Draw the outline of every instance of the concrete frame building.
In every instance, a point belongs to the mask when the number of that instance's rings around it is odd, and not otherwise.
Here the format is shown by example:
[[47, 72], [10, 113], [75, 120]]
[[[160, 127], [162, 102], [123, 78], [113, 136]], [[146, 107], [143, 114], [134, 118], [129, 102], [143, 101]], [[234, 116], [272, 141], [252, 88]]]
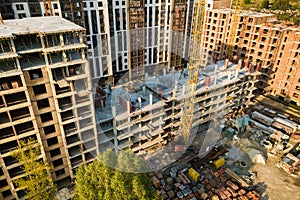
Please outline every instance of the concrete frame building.
[[[175, 135], [180, 135], [179, 128], [181, 124], [181, 118], [183, 110], [183, 104], [185, 96], [185, 86], [187, 82], [187, 71], [176, 72], [174, 67], [172, 71], [168, 73], [166, 67], [160, 69], [161, 76], [146, 74], [143, 82], [139, 81], [120, 85], [114, 88], [108, 98], [108, 106], [102, 110], [96, 110], [97, 120], [101, 126], [98, 133], [100, 152], [104, 151], [108, 148], [112, 148], [117, 152], [124, 149], [130, 149], [136, 153], [141, 153], [150, 152], [153, 148], [163, 144], [168, 138], [170, 134]], [[258, 81], [258, 76], [262, 73], [258, 72], [252, 73], [250, 69], [242, 68], [241, 62], [238, 64], [227, 63], [223, 61], [219, 61], [216, 65], [209, 65], [202, 71], [199, 74], [197, 89], [195, 95], [195, 115], [192, 129], [196, 129], [218, 116], [222, 118], [233, 112], [234, 108], [237, 109], [250, 105], [254, 97], [255, 85]]]
[[89, 66], [86, 56], [87, 45], [84, 43], [85, 29], [59, 17], [38, 17], [16, 20], [4, 20], [0, 27], [0, 44], [1, 48], [0, 59], [0, 130], [1, 134], [0, 139], [0, 198], [11, 199], [19, 199], [25, 194], [13, 184], [13, 180], [27, 175], [21, 170], [20, 165], [11, 155], [18, 145], [20, 140], [31, 137], [41, 145], [41, 158], [48, 161], [53, 167], [51, 174], [54, 181], [59, 187], [65, 187], [72, 183], [76, 169], [81, 163], [92, 161], [98, 154], [98, 144], [94, 109], [91, 91], [91, 84]]

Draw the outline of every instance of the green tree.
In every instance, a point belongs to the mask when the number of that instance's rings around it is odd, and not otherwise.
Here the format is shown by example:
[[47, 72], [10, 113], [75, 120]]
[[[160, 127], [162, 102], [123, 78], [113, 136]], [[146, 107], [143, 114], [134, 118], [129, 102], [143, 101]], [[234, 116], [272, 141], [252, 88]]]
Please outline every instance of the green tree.
[[244, 4], [250, 4], [252, 2], [249, 0], [244, 0]]
[[14, 182], [18, 187], [23, 188], [26, 193], [26, 198], [34, 200], [47, 200], [53, 199], [54, 195], [57, 190], [56, 186], [53, 183], [50, 173], [51, 166], [45, 161], [39, 158], [41, 152], [40, 145], [31, 138], [27, 140], [21, 140], [19, 145], [16, 151], [11, 155], [18, 160], [18, 162], [22, 164], [21, 168], [27, 176], [15, 180]]
[[131, 152], [121, 151], [118, 156], [111, 150], [109, 150], [102, 154], [94, 161], [92, 163], [79, 166], [76, 175], [75, 194], [75, 198], [79, 200], [86, 200], [84, 199], [97, 200], [99, 199], [104, 200], [118, 199], [127, 200], [135, 200], [137, 199], [142, 200], [151, 199], [155, 200], [159, 198], [156, 192], [152, 188], [152, 184], [149, 176], [144, 173], [134, 173], [134, 169], [141, 171], [141, 168], [145, 166], [141, 160]]
[[269, 7], [269, 0], [263, 0], [261, 4], [261, 8], [268, 9]]
[[272, 6], [272, 9], [279, 10], [287, 10], [289, 7], [289, 0], [275, 0]]

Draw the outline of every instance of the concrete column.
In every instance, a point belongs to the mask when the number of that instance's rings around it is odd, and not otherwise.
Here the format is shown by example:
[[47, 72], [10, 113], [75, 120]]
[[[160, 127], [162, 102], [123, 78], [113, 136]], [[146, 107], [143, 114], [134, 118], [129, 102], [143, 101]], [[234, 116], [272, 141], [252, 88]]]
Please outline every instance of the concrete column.
[[60, 35], [59, 33], [60, 45], [63, 46], [64, 44], [64, 40], [62, 32]]
[[215, 74], [214, 79], [214, 85], [217, 85], [218, 76], [219, 75]]
[[62, 54], [63, 62], [68, 62], [67, 56], [65, 51], [63, 51]]
[[130, 108], [131, 106], [129, 101], [127, 101], [127, 112], [130, 113], [131, 109]]
[[13, 52], [16, 52], [16, 49], [12, 38], [10, 38], [11, 47]]
[[83, 33], [81, 32], [79, 32], [79, 39], [80, 43], [83, 43]]
[[113, 122], [113, 126], [114, 140], [114, 144], [116, 153], [118, 153], [118, 150], [117, 145], [118, 143], [117, 138], [118, 134], [117, 136], [116, 121], [115, 119], [116, 115], [116, 107], [114, 106], [113, 105], [112, 110]]
[[231, 71], [226, 72], [228, 73], [228, 81], [232, 80], [231, 79], [231, 73], [232, 75]]
[[147, 82], [148, 78], [148, 73], [145, 73], [145, 82]]
[[138, 100], [140, 108], [142, 108], [141, 98], [139, 97], [138, 96]]
[[238, 77], [239, 70], [235, 70], [235, 78], [239, 78]]
[[225, 59], [224, 68], [227, 69], [228, 68], [229, 60], [230, 59]]
[[174, 91], [173, 95], [175, 98], [175, 94], [177, 90], [178, 85], [178, 81], [176, 79], [174, 87]]
[[149, 104], [152, 105], [153, 103], [153, 94], [151, 92], [149, 95]]
[[238, 70], [241, 70], [242, 68], [242, 60], [239, 60], [238, 63]]
[[146, 96], [146, 86], [145, 85], [141, 88], [143, 88], [143, 96]]

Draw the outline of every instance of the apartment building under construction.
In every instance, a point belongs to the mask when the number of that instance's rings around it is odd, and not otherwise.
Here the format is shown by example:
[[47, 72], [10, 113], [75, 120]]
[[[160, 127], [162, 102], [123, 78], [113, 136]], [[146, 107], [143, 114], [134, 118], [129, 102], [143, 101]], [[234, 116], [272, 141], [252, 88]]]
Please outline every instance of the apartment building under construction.
[[86, 56], [87, 47], [84, 41], [85, 30], [81, 27], [59, 17], [37, 17], [17, 20], [4, 20], [0, 25], [0, 44], [1, 48], [0, 59], [0, 174], [0, 199], [18, 199], [24, 196], [24, 192], [13, 184], [13, 180], [26, 176], [20, 167], [20, 164], [11, 155], [19, 144], [20, 140], [32, 138], [41, 145], [41, 158], [50, 162], [53, 167], [52, 178], [59, 187], [68, 186], [74, 177], [75, 170], [81, 163], [93, 160], [98, 154], [97, 136], [92, 99], [91, 91], [91, 84], [89, 66]]
[[[159, 75], [155, 75], [146, 73], [143, 81], [135, 81], [115, 87], [108, 96], [106, 107], [102, 109], [96, 109], [96, 113], [98, 126], [98, 135], [100, 151], [104, 151], [108, 148], [113, 148], [117, 152], [124, 149], [130, 149], [136, 153], [144, 153], [156, 148], [165, 143], [171, 135], [179, 136], [181, 133], [180, 128], [187, 81], [187, 70], [179, 72], [174, 69], [167, 73], [167, 67], [160, 69]], [[195, 105], [193, 125], [192, 130], [196, 130], [203, 125], [213, 120], [219, 120], [224, 119], [226, 115], [230, 114], [235, 110], [241, 109], [250, 105], [254, 96], [255, 84], [259, 81], [258, 77], [261, 73], [243, 66], [241, 61], [237, 64], [229, 63], [226, 61], [220, 61], [213, 65], [206, 66], [204, 70], [199, 73], [197, 88], [195, 94]]]
[[[259, 93], [264, 93], [272, 95], [282, 99], [287, 100], [296, 105], [300, 105], [299, 93], [300, 89], [298, 77], [300, 72], [299, 67], [300, 66], [299, 59], [300, 27], [283, 21], [278, 21], [276, 16], [272, 14], [268, 14], [249, 11], [242, 11], [238, 18], [236, 33], [233, 44], [233, 63], [242, 58], [245, 65], [251, 68], [258, 67], [262, 73], [260, 77], [260, 81], [257, 85]], [[201, 59], [209, 64], [228, 57], [228, 46], [230, 34], [230, 27], [234, 25], [233, 19], [234, 11], [229, 9], [214, 9], [206, 11], [206, 15], [203, 35], [202, 46], [204, 50], [204, 56], [208, 59]]]

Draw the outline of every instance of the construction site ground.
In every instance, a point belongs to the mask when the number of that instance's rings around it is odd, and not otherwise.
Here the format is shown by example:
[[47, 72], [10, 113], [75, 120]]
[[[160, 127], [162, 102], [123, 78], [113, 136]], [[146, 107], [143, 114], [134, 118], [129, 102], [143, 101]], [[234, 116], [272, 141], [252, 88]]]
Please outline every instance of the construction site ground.
[[[159, 183], [156, 183], [156, 189], [160, 195], [167, 199], [182, 199], [186, 200], [205, 199], [233, 199], [241, 200], [246, 199], [277, 200], [296, 200], [300, 199], [300, 177], [291, 174], [278, 167], [284, 153], [274, 155], [259, 143], [267, 136], [258, 132], [256, 128], [248, 127], [245, 131], [239, 134], [239, 138], [229, 137], [218, 146], [226, 147], [227, 153], [222, 152], [221, 157], [226, 157], [226, 164], [218, 170], [213, 169], [213, 161], [217, 159], [213, 155], [207, 157], [214, 157], [211, 162], [209, 159], [197, 158], [198, 152], [190, 151], [199, 148], [204, 141], [205, 133], [199, 134], [196, 137], [188, 152], [183, 155], [177, 162], [172, 164], [167, 168], [162, 171], [151, 174], [158, 177]], [[262, 96], [258, 98], [261, 102], [254, 105], [262, 105], [294, 119], [299, 115], [297, 110], [281, 104], [267, 97]], [[258, 152], [265, 158], [265, 164], [251, 160], [248, 153], [252, 150]], [[192, 181], [188, 174], [188, 168], [193, 168], [201, 174], [201, 180], [196, 183]], [[190, 184], [179, 178], [181, 170], [185, 176], [191, 180]], [[170, 171], [176, 167], [178, 174], [175, 178], [171, 178]], [[290, 138], [290, 143], [295, 145], [300, 139]], [[249, 187], [243, 186], [241, 182], [245, 182]], [[250, 108], [249, 113], [254, 109]], [[221, 149], [212, 151], [218, 152]], [[233, 176], [230, 171], [234, 172]], [[233, 178], [237, 175], [237, 179]]]
[[276, 157], [269, 156], [265, 165], [260, 164], [256, 164], [250, 169], [257, 172], [257, 177], [255, 180], [255, 184], [262, 183], [261, 186], [264, 191], [261, 200], [296, 200], [300, 199], [300, 178], [296, 178], [289, 175], [288, 173], [277, 167], [277, 163], [280, 159]]

